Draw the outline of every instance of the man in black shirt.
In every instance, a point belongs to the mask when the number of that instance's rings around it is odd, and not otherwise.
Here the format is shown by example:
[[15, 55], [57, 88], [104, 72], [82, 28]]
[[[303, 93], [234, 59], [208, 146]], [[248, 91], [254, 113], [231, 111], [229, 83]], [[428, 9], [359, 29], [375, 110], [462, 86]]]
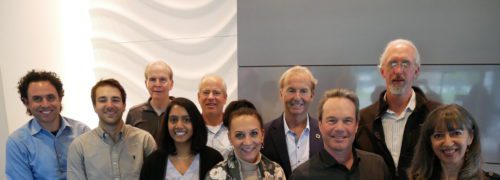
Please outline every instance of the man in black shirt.
[[308, 161], [298, 167], [292, 174], [291, 179], [371, 179], [376, 180], [389, 179], [390, 177], [387, 166], [379, 155], [353, 148], [353, 144], [359, 123], [359, 101], [357, 95], [352, 91], [345, 89], [334, 89], [326, 92], [320, 102], [319, 111], [319, 126], [323, 139], [324, 149], [318, 154], [314, 156]]

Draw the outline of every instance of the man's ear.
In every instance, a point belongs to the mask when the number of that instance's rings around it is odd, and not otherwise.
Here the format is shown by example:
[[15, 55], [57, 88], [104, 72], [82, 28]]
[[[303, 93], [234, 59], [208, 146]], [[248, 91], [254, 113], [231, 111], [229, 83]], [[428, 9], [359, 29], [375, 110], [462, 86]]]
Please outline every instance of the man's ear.
[[280, 88], [279, 90], [279, 94], [280, 100], [283, 100], [283, 88]]
[[22, 96], [21, 100], [25, 106], [26, 104], [27, 106], [28, 102], [27, 98], [23, 98]]
[[169, 85], [168, 91], [169, 89], [169, 91], [173, 89], [174, 84], [174, 80], [172, 79], [171, 78]]
[[379, 69], [379, 73], [380, 73], [382, 77], [384, 77], [384, 73], [385, 73], [384, 69], [382, 67], [380, 68]]
[[415, 79], [415, 81], [418, 77], [420, 72], [420, 68], [418, 65], [415, 70], [415, 77], [414, 75]]

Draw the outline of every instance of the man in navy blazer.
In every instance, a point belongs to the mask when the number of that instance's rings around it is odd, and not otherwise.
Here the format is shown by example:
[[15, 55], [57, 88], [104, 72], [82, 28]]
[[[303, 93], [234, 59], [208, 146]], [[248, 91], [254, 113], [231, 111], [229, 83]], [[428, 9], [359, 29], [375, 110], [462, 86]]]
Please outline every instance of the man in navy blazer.
[[277, 162], [284, 170], [287, 178], [290, 176], [293, 170], [323, 149], [323, 144], [319, 130], [317, 119], [311, 117], [308, 113], [308, 109], [314, 95], [314, 91], [317, 81], [307, 67], [299, 66], [294, 66], [283, 73], [279, 81], [280, 93], [280, 97], [284, 105], [284, 111], [281, 116], [265, 125], [265, 138], [262, 153], [271, 160]]

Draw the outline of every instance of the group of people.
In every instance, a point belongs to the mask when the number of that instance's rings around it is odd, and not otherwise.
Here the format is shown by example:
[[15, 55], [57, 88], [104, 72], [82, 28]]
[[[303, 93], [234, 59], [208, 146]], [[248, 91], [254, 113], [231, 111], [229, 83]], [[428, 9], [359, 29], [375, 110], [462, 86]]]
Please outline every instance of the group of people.
[[99, 126], [91, 131], [84, 123], [60, 115], [64, 93], [61, 81], [54, 72], [30, 70], [18, 83], [18, 91], [29, 115], [34, 117], [10, 135], [7, 142], [6, 175], [8, 179], [206, 179], [415, 179], [488, 179], [482, 169], [481, 150], [479, 130], [473, 117], [463, 108], [457, 104], [444, 105], [426, 98], [425, 94], [413, 84], [420, 71], [420, 58], [417, 48], [410, 40], [397, 39], [388, 43], [380, 58], [379, 66], [380, 72], [386, 83], [386, 91], [382, 92], [378, 100], [364, 109], [360, 109], [358, 96], [351, 90], [340, 88], [332, 89], [325, 92], [319, 103], [317, 119], [309, 115], [309, 106], [315, 94], [316, 80], [310, 70], [302, 66], [293, 66], [283, 73], [279, 81], [279, 91], [284, 111], [278, 118], [265, 123], [254, 104], [246, 100], [233, 101], [226, 106], [227, 96], [226, 84], [221, 76], [207, 75], [201, 79], [197, 96], [201, 112], [191, 100], [181, 97], [171, 97], [169, 91], [174, 87], [173, 72], [169, 65], [162, 61], [153, 62], [147, 65], [145, 72], [145, 81], [150, 97], [147, 101], [131, 108], [124, 123], [122, 119], [126, 103], [126, 93], [121, 84], [112, 78], [98, 81], [91, 90], [91, 99], [99, 120]]

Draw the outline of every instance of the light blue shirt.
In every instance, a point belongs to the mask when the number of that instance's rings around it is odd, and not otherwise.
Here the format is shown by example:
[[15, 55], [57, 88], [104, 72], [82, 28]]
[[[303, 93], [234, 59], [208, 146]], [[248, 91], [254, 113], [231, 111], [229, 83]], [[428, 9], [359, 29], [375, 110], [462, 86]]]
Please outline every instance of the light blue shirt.
[[42, 179], [40, 180], [66, 179], [67, 157], [68, 148], [74, 138], [85, 132], [90, 130], [90, 128], [81, 122], [60, 116], [62, 117], [61, 126], [55, 136], [50, 132], [42, 128], [35, 118], [32, 119], [26, 124], [12, 133], [7, 140], [6, 153], [6, 176], [8, 180], [21, 180]]
[[306, 126], [300, 136], [299, 138], [296, 133], [291, 130], [288, 126], [286, 122], [285, 115], [283, 115], [284, 127], [286, 137], [286, 141], [289, 158], [292, 171], [303, 163], [307, 161], [309, 158], [310, 145], [309, 140], [310, 132], [309, 119], [309, 115], [307, 115], [307, 119]]
[[230, 143], [228, 136], [229, 131], [228, 131], [227, 127], [224, 126], [222, 122], [218, 126], [214, 126], [206, 125], [208, 134], [207, 139], [207, 146], [208, 146], [220, 152], [220, 153], [226, 161], [226, 158], [227, 160], [229, 154], [232, 150], [232, 146]]

